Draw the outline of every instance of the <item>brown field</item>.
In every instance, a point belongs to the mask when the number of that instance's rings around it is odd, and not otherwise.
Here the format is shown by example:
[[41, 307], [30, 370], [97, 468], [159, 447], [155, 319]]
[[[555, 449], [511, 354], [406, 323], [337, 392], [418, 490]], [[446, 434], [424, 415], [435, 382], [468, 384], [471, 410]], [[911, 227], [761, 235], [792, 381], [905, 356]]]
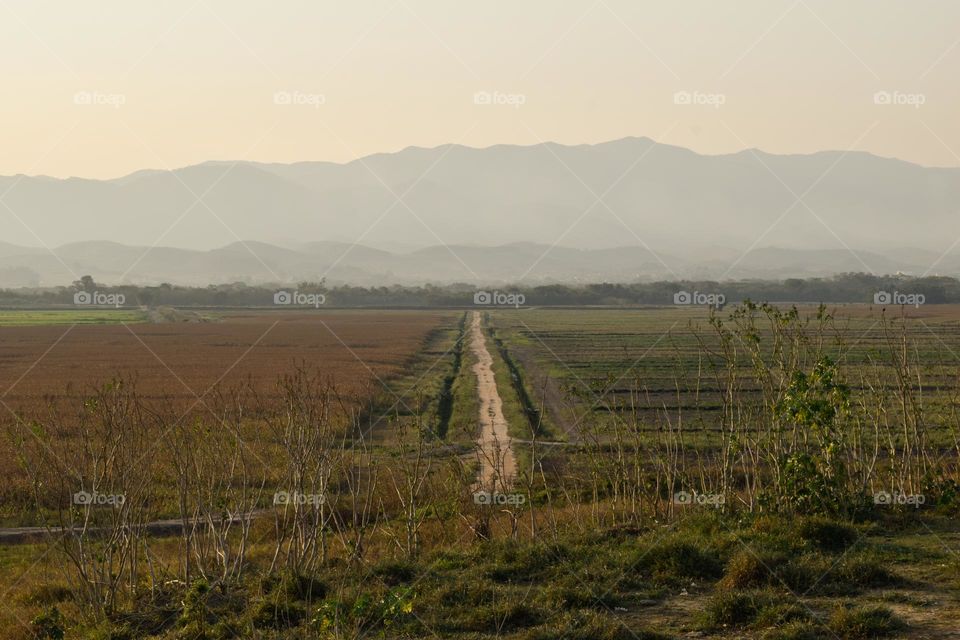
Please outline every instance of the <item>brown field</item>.
[[0, 398], [11, 410], [28, 412], [51, 397], [62, 401], [84, 395], [116, 376], [133, 377], [141, 394], [147, 399], [163, 399], [173, 406], [187, 408], [217, 383], [227, 387], [248, 379], [260, 393], [270, 394], [279, 376], [301, 365], [308, 370], [331, 376], [342, 392], [353, 395], [396, 375], [424, 345], [432, 331], [450, 318], [449, 314], [422, 312], [310, 312], [285, 313], [253, 312], [224, 315], [219, 322], [205, 323], [45, 326], [21, 326], [0, 328]]
[[[21, 522], [29, 491], [25, 471], [18, 462], [20, 451], [14, 436], [25, 432], [13, 424], [27, 425], [44, 420], [62, 427], [58, 451], [72, 439], [83, 399], [91, 397], [114, 377], [133, 382], [143, 405], [182, 423], [194, 417], [213, 420], [219, 390], [229, 397], [235, 389], [254, 406], [259, 402], [270, 404], [279, 396], [279, 377], [300, 370], [333, 384], [343, 403], [370, 410], [383, 401], [387, 407], [398, 397], [392, 387], [404, 388], [403, 379], [423, 356], [437, 331], [454, 322], [456, 313], [369, 311], [360, 312], [312, 311], [308, 312], [254, 312], [225, 314], [216, 322], [192, 323], [7, 326], [0, 330], [0, 470], [8, 480], [0, 490], [0, 521]], [[257, 399], [250, 398], [250, 387], [256, 392]]]

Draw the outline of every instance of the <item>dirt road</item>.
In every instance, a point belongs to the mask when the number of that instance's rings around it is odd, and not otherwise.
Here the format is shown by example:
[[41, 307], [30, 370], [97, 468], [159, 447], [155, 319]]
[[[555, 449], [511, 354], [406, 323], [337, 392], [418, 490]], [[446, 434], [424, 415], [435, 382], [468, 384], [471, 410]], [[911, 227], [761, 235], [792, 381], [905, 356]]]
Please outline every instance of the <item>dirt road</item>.
[[473, 312], [471, 324], [471, 350], [477, 361], [473, 368], [477, 381], [480, 409], [479, 413], [480, 433], [478, 440], [478, 452], [480, 465], [476, 489], [493, 493], [506, 491], [510, 488], [516, 476], [517, 468], [506, 421], [502, 409], [502, 401], [497, 387], [492, 368], [493, 360], [487, 348], [482, 329], [480, 312]]

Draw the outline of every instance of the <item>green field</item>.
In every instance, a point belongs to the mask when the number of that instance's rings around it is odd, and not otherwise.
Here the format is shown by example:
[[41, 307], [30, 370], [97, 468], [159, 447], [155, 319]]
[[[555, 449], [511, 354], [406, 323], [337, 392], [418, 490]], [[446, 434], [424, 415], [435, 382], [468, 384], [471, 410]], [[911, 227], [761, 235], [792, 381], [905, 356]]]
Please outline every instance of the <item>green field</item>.
[[146, 321], [147, 315], [143, 312], [134, 310], [114, 309], [103, 310], [99, 309], [89, 310], [53, 310], [37, 311], [15, 310], [0, 310], [0, 327], [7, 326], [75, 325], [73, 324], [108, 324], [137, 323]]
[[[751, 330], [728, 336], [726, 345], [711, 322], [711, 316], [731, 329], [730, 309], [710, 314], [709, 310], [669, 307], [631, 310], [530, 309], [492, 312], [488, 317], [493, 332], [520, 367], [528, 394], [545, 406], [544, 421], [563, 438], [579, 438], [582, 427], [603, 428], [618, 420], [637, 421], [639, 428], [653, 428], [668, 415], [688, 417], [688, 430], [716, 431], [723, 408], [724, 381], [735, 371], [740, 399], [759, 398], [760, 386], [747, 342], [755, 338], [760, 356], [769, 364], [776, 343], [792, 339], [783, 332], [775, 338], [769, 320], [762, 316]], [[817, 321], [817, 307], [799, 307], [797, 322], [789, 328], [812, 345], [804, 357], [811, 358], [813, 350], [837, 363], [856, 399], [871, 393], [900, 393], [903, 386], [923, 395], [925, 415], [944, 445], [951, 445], [956, 427], [955, 405], [960, 389], [955, 370], [960, 361], [960, 307], [942, 306], [887, 317], [858, 304], [826, 309], [827, 319]], [[910, 371], [911, 381], [897, 380], [891, 363], [900, 359]], [[724, 357], [725, 348], [736, 360], [729, 372]]]

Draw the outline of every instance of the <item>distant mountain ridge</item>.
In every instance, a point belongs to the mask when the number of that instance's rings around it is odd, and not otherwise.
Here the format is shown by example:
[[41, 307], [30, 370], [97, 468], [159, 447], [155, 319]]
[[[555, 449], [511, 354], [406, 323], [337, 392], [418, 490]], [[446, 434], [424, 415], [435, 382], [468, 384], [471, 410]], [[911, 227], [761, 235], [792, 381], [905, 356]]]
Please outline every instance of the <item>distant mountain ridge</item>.
[[406, 253], [395, 253], [348, 243], [312, 242], [293, 249], [260, 242], [238, 242], [210, 251], [159, 247], [131, 246], [108, 242], [82, 242], [50, 249], [0, 244], [0, 288], [66, 285], [82, 275], [90, 275], [103, 284], [181, 284], [198, 286], [231, 282], [289, 284], [326, 278], [329, 283], [374, 286], [460, 282], [488, 286], [517, 284], [623, 282], [687, 279], [783, 279], [793, 277], [824, 277], [839, 273], [864, 271], [860, 260], [870, 263], [876, 274], [960, 275], [960, 256], [943, 258], [933, 270], [929, 268], [942, 256], [929, 252], [903, 250], [884, 255], [867, 252], [852, 254], [844, 249], [814, 250], [756, 249], [744, 255], [729, 249], [716, 248], [711, 252], [703, 252], [699, 260], [687, 260], [671, 254], [655, 254], [641, 248], [581, 249], [530, 243], [520, 243], [491, 247], [450, 245], [429, 247]]
[[[344, 245], [360, 245], [332, 268], [330, 277], [432, 280], [518, 279], [652, 278], [689, 271], [717, 277], [758, 274], [810, 275], [824, 270], [925, 271], [960, 238], [960, 168], [931, 168], [860, 152], [827, 151], [806, 155], [777, 155], [755, 150], [710, 156], [643, 138], [626, 138], [593, 145], [499, 145], [481, 149], [452, 145], [376, 154], [342, 164], [327, 162], [270, 163], [213, 161], [172, 171], [145, 170], [112, 180], [18, 176], [0, 177], [4, 234], [0, 250], [0, 284], [12, 269], [32, 269], [43, 282], [69, 271], [47, 251], [11, 249], [8, 245], [57, 247], [59, 258], [121, 277], [141, 247], [180, 247], [150, 250], [124, 278], [165, 279], [200, 276], [248, 279], [327, 271]], [[262, 243], [263, 263], [244, 248], [229, 249], [243, 238]], [[956, 273], [957, 260], [950, 254], [934, 270]], [[113, 242], [125, 247], [84, 245], [90, 242]], [[749, 259], [737, 258], [752, 249]]]

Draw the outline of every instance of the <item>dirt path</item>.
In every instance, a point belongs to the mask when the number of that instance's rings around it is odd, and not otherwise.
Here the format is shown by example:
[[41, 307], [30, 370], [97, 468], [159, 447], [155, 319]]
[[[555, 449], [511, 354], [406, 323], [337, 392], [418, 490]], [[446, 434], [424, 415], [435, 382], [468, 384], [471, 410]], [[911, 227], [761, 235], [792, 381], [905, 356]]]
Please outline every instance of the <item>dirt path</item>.
[[[14, 527], [0, 528], [0, 545], [29, 543], [42, 541], [49, 536], [55, 536], [69, 530], [58, 527], [22, 526], [24, 527]], [[147, 532], [157, 536], [170, 535], [179, 535], [183, 530], [185, 522], [181, 519], [175, 518], [148, 522], [143, 525]], [[243, 515], [239, 515], [232, 518], [232, 522], [241, 522], [244, 518], [255, 519], [265, 515], [269, 511], [261, 509]], [[204, 527], [206, 521], [202, 518], [189, 518], [186, 523], [187, 527], [197, 526]], [[103, 527], [88, 527], [87, 532], [105, 530]], [[78, 532], [83, 528], [80, 524], [74, 528]], [[220, 523], [219, 517], [216, 521]]]
[[506, 422], [502, 409], [502, 400], [498, 391], [492, 367], [493, 360], [487, 348], [481, 325], [481, 314], [473, 311], [471, 325], [471, 350], [477, 361], [473, 368], [477, 381], [480, 409], [479, 415], [480, 427], [480, 435], [477, 441], [480, 465], [476, 489], [493, 493], [505, 491], [510, 488], [516, 475], [517, 467]]

